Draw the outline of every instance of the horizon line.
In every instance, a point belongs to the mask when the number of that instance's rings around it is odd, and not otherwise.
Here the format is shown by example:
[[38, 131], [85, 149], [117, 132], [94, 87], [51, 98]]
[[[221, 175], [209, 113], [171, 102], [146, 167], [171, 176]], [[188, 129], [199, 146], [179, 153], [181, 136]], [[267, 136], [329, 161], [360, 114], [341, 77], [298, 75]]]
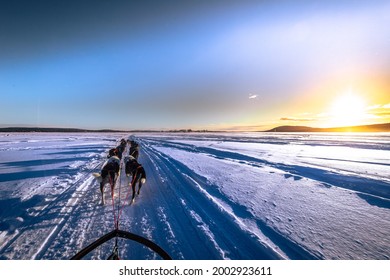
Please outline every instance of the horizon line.
[[[310, 132], [310, 130], [316, 130], [319, 132], [329, 130], [338, 130], [359, 129], [368, 128], [378, 126], [384, 126], [389, 125], [389, 128], [383, 130], [386, 131], [390, 131], [390, 123], [377, 123], [373, 124], [367, 124], [350, 126], [330, 127], [323, 128], [319, 127], [302, 126], [294, 125], [283, 125], [274, 127], [269, 129], [261, 130], [238, 130], [236, 125], [234, 129], [195, 129], [189, 128], [167, 129], [112, 129], [108, 128], [96, 129], [85, 128], [69, 127], [57, 127], [35, 126], [0, 126], [0, 132], [34, 132], [34, 130], [43, 130], [35, 132], [115, 132], [119, 133], [132, 132], [197, 132], [273, 132], [279, 129], [283, 128], [286, 130], [282, 132], [299, 132], [299, 129], [302, 129], [302, 132]], [[290, 129], [291, 127], [291, 131], [287, 131]]]

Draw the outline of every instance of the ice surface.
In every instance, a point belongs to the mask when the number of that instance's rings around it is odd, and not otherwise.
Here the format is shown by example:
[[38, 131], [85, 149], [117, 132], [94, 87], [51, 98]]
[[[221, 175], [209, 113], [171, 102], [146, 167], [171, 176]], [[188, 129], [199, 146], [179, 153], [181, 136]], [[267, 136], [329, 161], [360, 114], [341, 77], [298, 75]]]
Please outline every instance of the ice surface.
[[[112, 230], [119, 214], [120, 229], [143, 236], [155, 242], [176, 259], [390, 259], [390, 134], [319, 134], [229, 133], [190, 133], [186, 134], [142, 133], [135, 135], [141, 146], [139, 161], [147, 172], [147, 181], [133, 205], [129, 206], [129, 178], [122, 172], [115, 189], [114, 201], [111, 200], [109, 186], [105, 190], [106, 205], [102, 206], [98, 184], [91, 173], [99, 172], [109, 149], [116, 146], [121, 138], [127, 139], [127, 134], [83, 133], [16, 133], [0, 135], [0, 259], [68, 259], [84, 247]], [[119, 248], [122, 259], [160, 259], [157, 254], [134, 242], [120, 239]], [[105, 259], [111, 252], [114, 243], [106, 243], [89, 255], [88, 259]]]

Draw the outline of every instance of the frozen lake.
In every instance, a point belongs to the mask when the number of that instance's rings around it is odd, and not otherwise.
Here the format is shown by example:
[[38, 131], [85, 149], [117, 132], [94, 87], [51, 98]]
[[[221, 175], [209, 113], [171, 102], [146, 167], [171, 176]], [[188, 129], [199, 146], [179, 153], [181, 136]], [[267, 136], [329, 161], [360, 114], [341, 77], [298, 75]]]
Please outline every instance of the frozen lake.
[[[0, 259], [68, 259], [84, 247], [114, 228], [115, 215], [120, 213], [119, 228], [146, 237], [159, 245], [175, 259], [194, 260], [257, 259], [390, 259], [390, 134], [327, 134], [221, 133], [193, 133], [183, 134], [143, 133], [132, 135], [141, 146], [139, 161], [147, 172], [147, 181], [135, 203], [128, 206], [128, 180], [122, 168], [115, 190], [114, 202], [111, 198], [109, 187], [105, 187], [106, 205], [101, 205], [98, 183], [91, 174], [100, 171], [109, 149], [117, 146], [121, 138], [129, 139], [130, 134], [78, 133], [1, 133], [0, 139]], [[160, 259], [155, 253], [136, 243], [120, 239], [119, 252], [122, 259]], [[90, 259], [106, 259], [113, 247], [113, 242], [105, 244], [86, 257]]]

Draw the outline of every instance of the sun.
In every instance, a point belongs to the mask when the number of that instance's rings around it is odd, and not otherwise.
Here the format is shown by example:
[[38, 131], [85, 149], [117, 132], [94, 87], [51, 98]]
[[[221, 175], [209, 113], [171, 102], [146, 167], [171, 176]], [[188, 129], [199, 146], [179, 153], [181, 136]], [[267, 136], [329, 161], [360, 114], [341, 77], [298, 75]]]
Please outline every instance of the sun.
[[350, 91], [336, 98], [330, 110], [330, 126], [350, 126], [361, 125], [364, 120], [366, 116], [366, 111], [365, 113], [367, 107], [363, 98], [356, 94]]

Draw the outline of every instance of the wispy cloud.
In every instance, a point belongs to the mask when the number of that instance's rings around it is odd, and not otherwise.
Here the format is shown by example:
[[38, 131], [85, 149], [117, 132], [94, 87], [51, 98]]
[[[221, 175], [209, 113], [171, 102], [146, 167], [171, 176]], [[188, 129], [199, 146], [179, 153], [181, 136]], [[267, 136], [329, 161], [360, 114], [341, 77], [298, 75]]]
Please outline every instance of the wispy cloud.
[[254, 99], [258, 98], [258, 95], [254, 94], [250, 94], [249, 97], [249, 99]]
[[378, 112], [373, 115], [380, 116], [390, 116], [390, 111], [386, 111], [388, 112]]
[[[334, 126], [340, 124], [344, 121], [345, 123], [346, 119], [342, 115], [340, 119], [340, 117], [336, 115], [331, 111], [325, 111], [317, 114], [311, 113], [303, 113], [298, 115], [285, 117], [281, 117], [279, 121], [287, 122], [304, 123], [304, 122], [308, 123], [312, 122], [319, 126], [327, 126], [325, 127]], [[356, 116], [357, 120], [363, 124], [375, 122], [377, 123], [380, 122], [390, 121], [390, 103], [388, 104], [378, 104], [366, 107], [360, 114]], [[349, 115], [344, 116], [348, 119]]]
[[264, 131], [270, 129], [270, 125], [233, 125], [231, 126], [226, 126], [218, 128], [221, 130], [232, 131]]
[[386, 104], [378, 105], [368, 107], [367, 109], [367, 113], [375, 116], [382, 117], [386, 116], [390, 116], [390, 103]]
[[303, 118], [287, 117], [283, 117], [279, 120], [286, 121], [292, 121], [303, 122], [316, 121], [316, 119], [312, 118]]

